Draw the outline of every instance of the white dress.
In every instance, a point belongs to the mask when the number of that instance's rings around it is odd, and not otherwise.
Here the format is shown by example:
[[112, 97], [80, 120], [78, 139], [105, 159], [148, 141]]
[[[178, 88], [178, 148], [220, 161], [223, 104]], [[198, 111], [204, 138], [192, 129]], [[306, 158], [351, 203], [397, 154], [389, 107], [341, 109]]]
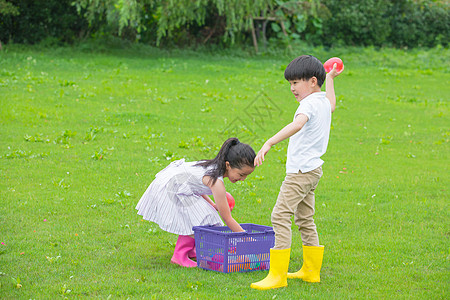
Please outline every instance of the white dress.
[[[183, 159], [170, 163], [165, 169], [155, 175], [155, 179], [147, 189], [141, 198], [136, 207], [138, 214], [143, 216], [143, 219], [157, 223], [163, 230], [180, 235], [190, 235], [194, 234], [192, 227], [209, 225], [220, 226], [224, 225], [216, 209], [204, 199], [201, 194], [212, 195], [211, 189], [203, 184], [202, 180], [206, 172], [211, 169], [200, 166], [195, 166], [196, 162], [187, 162]], [[222, 176], [217, 179], [223, 181]]]

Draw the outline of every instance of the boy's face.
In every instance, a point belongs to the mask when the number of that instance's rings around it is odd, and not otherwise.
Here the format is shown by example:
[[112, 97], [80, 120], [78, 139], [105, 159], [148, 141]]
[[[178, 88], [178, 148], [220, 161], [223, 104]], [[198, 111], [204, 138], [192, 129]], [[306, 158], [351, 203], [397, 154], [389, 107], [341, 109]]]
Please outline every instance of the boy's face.
[[295, 80], [289, 80], [291, 92], [293, 93], [297, 101], [299, 102], [303, 99], [311, 94], [316, 91], [317, 84], [317, 80], [316, 77], [313, 77], [308, 80], [303, 79]]

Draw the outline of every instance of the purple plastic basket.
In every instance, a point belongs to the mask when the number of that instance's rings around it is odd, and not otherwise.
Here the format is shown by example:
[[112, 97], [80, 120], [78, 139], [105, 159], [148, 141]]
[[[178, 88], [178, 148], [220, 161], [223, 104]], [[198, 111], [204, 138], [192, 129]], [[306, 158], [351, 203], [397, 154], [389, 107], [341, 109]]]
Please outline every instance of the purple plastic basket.
[[253, 224], [239, 224], [247, 232], [233, 232], [226, 226], [197, 226], [193, 227], [197, 257], [197, 266], [203, 269], [216, 271], [225, 273], [236, 272], [243, 272], [259, 270], [269, 270], [270, 266], [270, 249], [273, 248], [275, 239], [272, 227]]

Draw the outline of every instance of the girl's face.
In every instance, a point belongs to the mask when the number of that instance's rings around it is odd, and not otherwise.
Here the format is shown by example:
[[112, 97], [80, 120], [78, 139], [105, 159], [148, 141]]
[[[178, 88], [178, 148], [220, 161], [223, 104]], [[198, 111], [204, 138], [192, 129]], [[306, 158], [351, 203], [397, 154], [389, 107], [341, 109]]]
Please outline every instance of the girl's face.
[[232, 168], [229, 163], [230, 162], [226, 162], [226, 171], [224, 175], [224, 177], [228, 177], [229, 179], [232, 183], [236, 183], [238, 181], [244, 181], [247, 177], [250, 174], [254, 171], [255, 167], [245, 165], [241, 168]]

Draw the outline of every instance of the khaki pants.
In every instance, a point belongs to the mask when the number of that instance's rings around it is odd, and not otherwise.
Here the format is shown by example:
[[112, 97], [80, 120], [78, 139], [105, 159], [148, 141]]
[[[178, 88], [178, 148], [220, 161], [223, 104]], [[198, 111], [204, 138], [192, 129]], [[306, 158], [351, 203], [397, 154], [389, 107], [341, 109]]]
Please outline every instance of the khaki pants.
[[274, 208], [272, 212], [271, 219], [275, 234], [275, 245], [274, 249], [286, 249], [291, 247], [291, 227], [292, 225], [291, 218], [294, 214], [294, 220], [300, 231], [303, 245], [308, 246], [319, 246], [318, 236], [313, 217], [314, 213], [315, 201], [314, 192], [322, 175], [322, 168], [320, 167], [312, 171], [305, 173], [288, 173], [283, 182]]

